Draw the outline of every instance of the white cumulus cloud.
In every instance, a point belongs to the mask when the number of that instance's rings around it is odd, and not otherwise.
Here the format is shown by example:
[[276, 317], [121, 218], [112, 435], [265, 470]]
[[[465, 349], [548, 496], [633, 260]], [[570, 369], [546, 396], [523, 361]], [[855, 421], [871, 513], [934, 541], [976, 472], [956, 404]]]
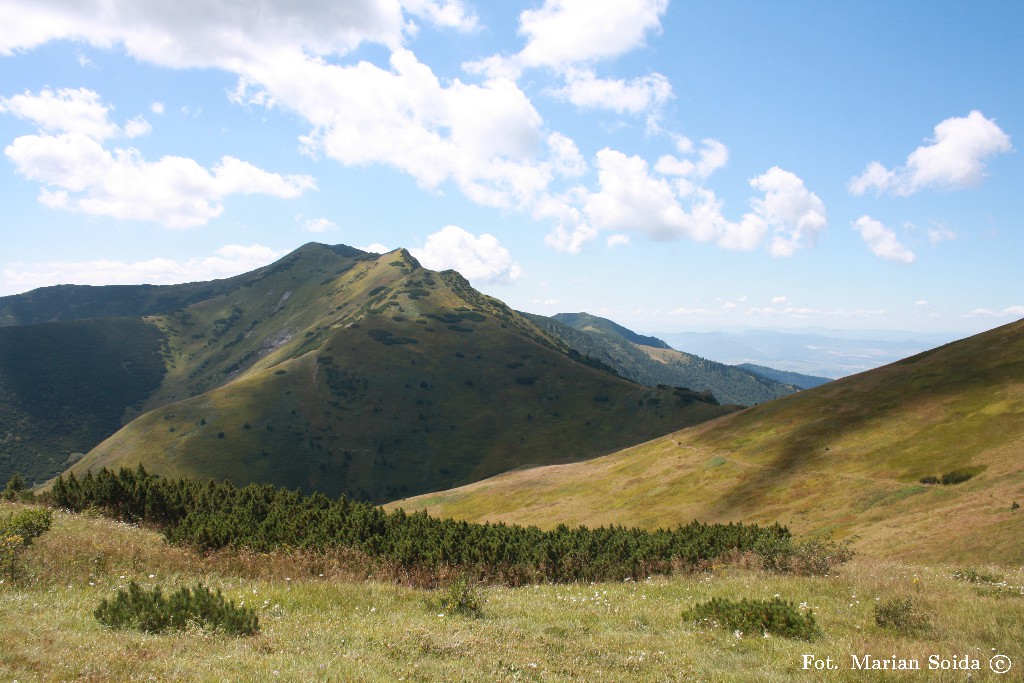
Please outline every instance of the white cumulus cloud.
[[305, 231], [312, 233], [323, 233], [337, 230], [338, 226], [332, 221], [326, 218], [307, 218], [300, 215], [295, 218]]
[[[186, 0], [171, 7], [153, 0], [42, 0], [29, 4], [0, 0], [0, 55], [27, 49], [55, 39], [76, 39], [105, 49], [118, 44], [135, 58], [172, 68], [205, 67], [221, 68], [239, 76], [234, 101], [291, 109], [311, 124], [311, 131], [300, 140], [308, 153], [330, 157], [346, 165], [384, 163], [413, 176], [421, 186], [432, 189], [451, 181], [470, 199], [486, 206], [527, 208], [563, 166], [560, 151], [546, 148], [541, 116], [512, 79], [491, 78], [478, 85], [455, 80], [443, 83], [403, 45], [413, 17], [438, 26], [470, 31], [477, 27], [477, 17], [462, 0], [350, 0], [328, 4], [317, 0], [261, 0], [257, 9], [243, 0], [228, 0], [212, 4]], [[324, 57], [345, 56], [368, 42], [391, 50], [389, 69], [364, 62], [343, 65]]]
[[555, 96], [582, 108], [595, 108], [611, 110], [621, 114], [625, 113], [636, 114], [661, 107], [672, 95], [672, 88], [668, 79], [661, 74], [657, 73], [628, 80], [622, 79], [599, 79], [591, 69], [573, 69], [568, 70], [565, 75], [566, 83], [564, 87], [551, 91]]
[[475, 235], [457, 226], [449, 225], [428, 236], [425, 244], [422, 248], [409, 250], [422, 265], [433, 270], [455, 269], [469, 280], [491, 283], [498, 282], [508, 282], [522, 277], [522, 270], [518, 263], [514, 261], [509, 251], [501, 245], [497, 238], [489, 234]]
[[150, 132], [150, 126], [141, 116], [131, 120], [123, 128], [108, 119], [112, 108], [103, 103], [99, 94], [86, 88], [73, 89], [67, 88], [55, 91], [50, 88], [44, 88], [37, 94], [27, 92], [9, 97], [0, 97], [0, 113], [8, 113], [32, 122], [45, 132], [55, 133], [76, 132], [101, 142], [112, 137], [136, 137]]
[[947, 240], [955, 240], [957, 237], [956, 233], [946, 225], [942, 224], [939, 224], [932, 227], [927, 230], [927, 236], [930, 243], [934, 245]]
[[893, 231], [887, 228], [880, 222], [865, 215], [860, 217], [852, 224], [854, 229], [859, 233], [867, 246], [875, 255], [886, 259], [893, 260], [908, 264], [913, 263], [915, 259], [914, 253], [901, 244]]
[[527, 37], [527, 43], [516, 59], [524, 66], [564, 66], [617, 56], [643, 45], [647, 33], [660, 30], [660, 21], [668, 7], [668, 0], [546, 0], [540, 8], [523, 11], [519, 17], [520, 33]]
[[10, 113], [34, 122], [41, 127], [39, 134], [19, 136], [3, 150], [20, 175], [43, 184], [38, 200], [46, 207], [115, 218], [151, 221], [172, 228], [201, 226], [224, 211], [221, 200], [233, 194], [266, 194], [282, 198], [293, 198], [316, 186], [312, 177], [299, 175], [285, 176], [269, 172], [227, 155], [209, 171], [190, 158], [166, 156], [155, 162], [146, 161], [136, 148], [105, 148], [102, 143], [108, 138], [116, 136], [133, 137], [150, 132], [150, 124], [140, 117], [129, 120], [123, 128], [109, 121], [110, 107], [104, 104], [97, 93], [86, 89], [53, 91], [45, 88], [38, 95], [27, 93], [0, 100], [0, 112]]
[[687, 165], [661, 158], [653, 173], [644, 159], [607, 148], [597, 153], [598, 189], [592, 192], [582, 189], [566, 198], [566, 203], [579, 203], [579, 210], [569, 206], [558, 216], [559, 226], [548, 238], [549, 246], [577, 252], [584, 243], [603, 230], [621, 234], [640, 232], [655, 240], [690, 239], [699, 242], [713, 242], [727, 249], [750, 250], [756, 248], [770, 235], [769, 252], [775, 256], [789, 256], [801, 247], [812, 246], [827, 223], [825, 205], [795, 174], [776, 167], [750, 180], [751, 187], [763, 194], [750, 200], [752, 210], [733, 222], [723, 215], [722, 203], [711, 190], [674, 175], [687, 174], [698, 176], [723, 160], [718, 143], [705, 141], [706, 160], [703, 172], [698, 164]]
[[826, 208], [819, 197], [805, 187], [803, 180], [794, 174], [775, 166], [749, 182], [754, 189], [764, 192], [763, 198], [752, 199], [751, 203], [757, 216], [764, 221], [773, 235], [769, 250], [773, 256], [791, 256], [798, 248], [815, 245], [818, 235], [827, 225]]
[[362, 251], [370, 253], [381, 254], [389, 253], [395, 249], [378, 242], [375, 242], [368, 245], [356, 247]]
[[450, 28], [463, 32], [473, 31], [480, 27], [477, 15], [460, 0], [400, 0], [402, 8], [406, 11], [420, 18], [426, 19], [436, 26]]
[[[406, 24], [399, 0], [349, 0], [345, 2], [322, 2], [318, 0], [261, 0], [258, 5], [242, 0], [223, 0], [212, 4], [201, 0], [182, 0], [171, 6], [157, 0], [34, 0], [30, 3], [4, 0], [0, 4], [0, 54], [10, 54], [16, 49], [30, 49], [54, 39], [77, 39], [102, 48], [120, 44], [134, 57], [172, 67], [217, 67], [231, 69], [244, 62], [254, 62], [280, 50], [296, 47], [318, 54], [346, 54], [367, 41], [393, 47], [401, 45]], [[446, 20], [454, 13], [444, 11], [444, 5], [458, 7], [462, 3], [409, 0], [417, 16]]]
[[[702, 140], [698, 160], [680, 159], [673, 155], [667, 154], [660, 157], [655, 167], [658, 172], [667, 175], [675, 175], [687, 177], [707, 178], [717, 170], [725, 166], [728, 161], [729, 153], [727, 146], [717, 140], [710, 138]], [[678, 151], [685, 156], [693, 153], [694, 149], [692, 141], [684, 137], [677, 137], [675, 143]]]
[[578, 174], [580, 156], [569, 138], [544, 132], [542, 118], [523, 91], [510, 79], [490, 79], [481, 84], [469, 84], [457, 79], [445, 84], [409, 50], [394, 50], [387, 69], [366, 62], [345, 66], [329, 64], [298, 55], [292, 65], [280, 61], [267, 65], [255, 80], [244, 82], [238, 96], [256, 104], [283, 103], [307, 120], [313, 129], [302, 141], [308, 153], [327, 156], [349, 167], [380, 162], [410, 175], [424, 188], [437, 189], [442, 183], [453, 182], [470, 200], [485, 206], [522, 209], [532, 206], [557, 174]]
[[1014, 305], [998, 310], [999, 311], [986, 308], [977, 308], [966, 314], [962, 317], [982, 317], [1005, 318], [1018, 318], [1024, 315], [1024, 305]]
[[862, 195], [872, 189], [879, 193], [891, 192], [901, 196], [908, 196], [922, 189], [959, 189], [981, 183], [988, 160], [993, 156], [1011, 151], [1012, 147], [1009, 136], [992, 120], [987, 118], [979, 111], [973, 110], [965, 117], [953, 117], [940, 122], [934, 129], [934, 138], [911, 153], [903, 166], [888, 169], [877, 161], [871, 162], [862, 174], [851, 179], [847, 188], [853, 195]]

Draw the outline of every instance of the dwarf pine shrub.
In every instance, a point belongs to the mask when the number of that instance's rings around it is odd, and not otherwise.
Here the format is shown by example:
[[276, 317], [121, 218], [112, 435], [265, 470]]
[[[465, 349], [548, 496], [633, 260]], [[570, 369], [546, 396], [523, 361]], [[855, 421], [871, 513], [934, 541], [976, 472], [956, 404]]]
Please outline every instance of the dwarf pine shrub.
[[959, 468], [961, 469], [952, 470], [941, 475], [941, 477], [932, 475], [919, 478], [919, 483], [931, 485], [937, 484], [946, 485], [955, 485], [967, 481], [975, 476], [980, 470], [976, 468]]
[[8, 481], [2, 493], [0, 493], [0, 497], [10, 501], [20, 500], [31, 501], [34, 496], [27, 486], [23, 478], [18, 473], [14, 473]]
[[790, 602], [776, 597], [765, 600], [755, 600], [743, 599], [738, 601], [724, 598], [714, 598], [707, 602], [696, 604], [686, 615], [688, 620], [703, 624], [708, 624], [736, 632], [740, 635], [760, 636], [766, 634], [774, 634], [782, 637], [807, 640], [811, 640], [821, 634], [811, 611], [803, 613]]
[[0, 536], [15, 535], [22, 537], [27, 544], [50, 529], [52, 521], [52, 512], [44, 508], [31, 508], [22, 510], [16, 513], [0, 516]]
[[193, 589], [183, 587], [168, 597], [164, 596], [159, 585], [151, 590], [145, 590], [132, 580], [126, 589], [121, 589], [113, 600], [103, 599], [94, 612], [95, 618], [103, 624], [116, 629], [131, 628], [150, 633], [163, 633], [169, 630], [184, 630], [194, 625], [205, 630], [213, 630], [232, 635], [255, 635], [259, 630], [258, 617], [252, 608], [239, 607], [224, 598], [219, 589], [214, 593], [200, 583]]
[[291, 548], [317, 552], [345, 549], [357, 551], [380, 563], [418, 572], [438, 572], [453, 568], [485, 580], [502, 581], [514, 586], [522, 583], [618, 580], [670, 573], [675, 566], [692, 566], [731, 553], [752, 551], [759, 543], [790, 536], [786, 527], [694, 522], [671, 529], [645, 530], [618, 526], [596, 528], [559, 526], [551, 530], [504, 524], [477, 524], [429, 517], [425, 512], [408, 514], [400, 509], [392, 512], [343, 497], [333, 501], [321, 493], [305, 494], [267, 485], [238, 488], [230, 484], [166, 479], [149, 474], [141, 466], [134, 470], [88, 472], [80, 481], [73, 476], [55, 481], [51, 494], [54, 505], [81, 511], [94, 506], [111, 517], [161, 526], [170, 542], [210, 550], [228, 547], [259, 552], [286, 551]]
[[941, 484], [946, 485], [953, 485], [964, 482], [972, 478], [976, 473], [968, 469], [957, 469], [944, 473], [941, 478]]

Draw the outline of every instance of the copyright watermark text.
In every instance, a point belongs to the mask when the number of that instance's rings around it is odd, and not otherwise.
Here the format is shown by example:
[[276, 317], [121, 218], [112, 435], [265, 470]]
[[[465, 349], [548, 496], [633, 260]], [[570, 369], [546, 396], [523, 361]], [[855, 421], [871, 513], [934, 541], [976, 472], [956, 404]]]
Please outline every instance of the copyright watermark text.
[[802, 669], [809, 671], [832, 671], [844, 668], [848, 670], [883, 671], [977, 671], [987, 669], [997, 674], [1006, 674], [1012, 669], [1013, 663], [1008, 656], [1001, 654], [994, 655], [987, 660], [967, 655], [946, 655], [932, 654], [925, 659], [915, 658], [901, 658], [894, 655], [889, 657], [878, 657], [868, 654], [850, 654], [848, 658], [819, 657], [813, 654], [801, 654]]

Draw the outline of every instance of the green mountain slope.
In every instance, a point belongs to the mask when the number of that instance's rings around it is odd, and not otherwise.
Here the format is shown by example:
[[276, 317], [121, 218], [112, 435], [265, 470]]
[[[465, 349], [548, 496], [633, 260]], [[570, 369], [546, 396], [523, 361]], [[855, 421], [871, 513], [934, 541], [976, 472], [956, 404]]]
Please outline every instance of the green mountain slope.
[[[307, 247], [267, 267], [226, 280], [161, 287], [139, 286], [90, 287], [64, 286], [45, 288], [0, 300], [10, 323], [16, 312], [24, 320], [54, 320], [59, 322], [0, 325], [0, 481], [17, 471], [30, 481], [42, 481], [56, 474], [135, 417], [153, 407], [224, 384], [241, 369], [254, 363], [264, 350], [251, 348], [256, 343], [273, 347], [276, 337], [241, 343], [234, 328], [239, 305], [255, 308], [255, 299], [266, 297], [274, 287], [286, 293], [299, 278], [292, 270], [297, 262], [302, 281], [298, 290], [316, 286], [307, 279], [343, 269], [370, 255], [345, 247]], [[179, 313], [148, 317], [92, 318], [88, 315], [114, 313], [134, 316], [149, 310], [172, 309], [196, 298], [204, 299]], [[197, 333], [190, 316], [203, 313], [211, 316]], [[286, 326], [296, 316], [278, 315]]]
[[125, 410], [140, 407], [149, 394], [159, 386], [165, 373], [163, 350], [164, 337], [159, 330], [139, 319], [112, 318], [8, 327], [0, 327], [0, 481], [5, 481], [17, 471], [30, 482], [43, 481], [67, 466], [74, 453], [83, 453], [120, 428]]
[[564, 343], [503, 304], [474, 290], [458, 273], [427, 271], [404, 249], [378, 257], [346, 248], [309, 244], [272, 265], [241, 278], [234, 289], [168, 313], [146, 317], [144, 322], [163, 337], [166, 374], [125, 426], [96, 447], [72, 468], [77, 475], [93, 467], [141, 464], [164, 475], [265, 482], [380, 501], [461, 484], [522, 466], [569, 462], [592, 457], [736, 410], [692, 391], [644, 387], [575, 360]]
[[699, 391], [710, 391], [720, 403], [748, 406], [767, 401], [796, 392], [798, 387], [739, 368], [709, 360], [673, 349], [662, 340], [637, 334], [609, 320], [584, 313], [562, 313], [551, 317], [529, 314], [523, 314], [541, 328], [560, 339], [583, 354], [610, 366], [620, 375], [635, 382], [649, 386], [665, 385], [686, 387]]
[[[1014, 508], [1024, 497], [1024, 320], [874, 370], [842, 379], [585, 463], [511, 473], [452, 491], [397, 503], [401, 507], [475, 520], [503, 520], [547, 526], [568, 523], [668, 526], [695, 518], [707, 521], [782, 522], [798, 533], [825, 532], [858, 536], [862, 553], [950, 561], [962, 559], [1024, 562], [1024, 508]], [[918, 480], [961, 469], [976, 475], [957, 485], [924, 485]]]

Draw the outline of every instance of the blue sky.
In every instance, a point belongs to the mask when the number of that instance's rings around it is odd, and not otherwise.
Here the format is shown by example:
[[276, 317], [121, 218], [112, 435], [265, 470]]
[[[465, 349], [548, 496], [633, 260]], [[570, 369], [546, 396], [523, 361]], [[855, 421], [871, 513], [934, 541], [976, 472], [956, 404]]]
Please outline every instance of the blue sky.
[[543, 314], [587, 310], [646, 333], [751, 326], [975, 332], [1024, 317], [1021, 136], [1024, 129], [1024, 4], [1017, 2], [685, 2], [661, 0], [557, 0], [487, 3], [464, 0], [272, 0], [170, 3], [147, 0], [0, 0], [0, 203], [0, 296], [56, 283], [169, 283], [229, 276], [267, 263], [311, 240], [378, 250], [407, 247], [429, 268], [458, 268], [480, 289], [519, 309]]

